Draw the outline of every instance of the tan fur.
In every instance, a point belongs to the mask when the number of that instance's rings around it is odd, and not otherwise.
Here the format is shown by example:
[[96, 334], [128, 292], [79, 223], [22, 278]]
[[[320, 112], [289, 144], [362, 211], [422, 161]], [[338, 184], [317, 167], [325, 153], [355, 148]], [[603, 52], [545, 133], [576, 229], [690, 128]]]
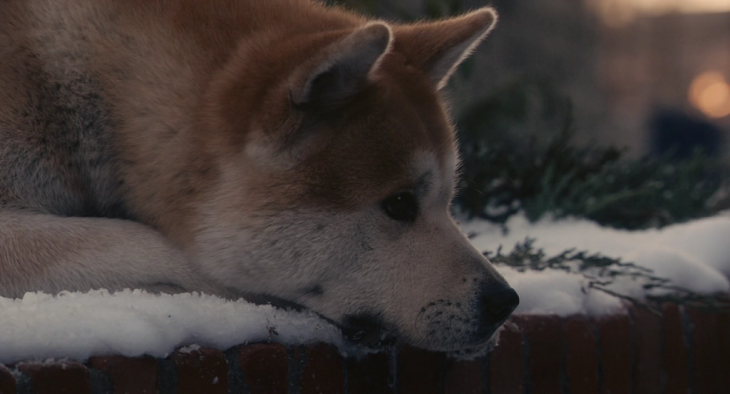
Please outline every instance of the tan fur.
[[[380, 339], [392, 334], [404, 341], [427, 348], [454, 350], [481, 345], [499, 324], [482, 328], [484, 288], [506, 288], [506, 283], [460, 233], [448, 214], [456, 164], [453, 131], [437, 91], [493, 26], [496, 13], [487, 8], [450, 20], [405, 26], [381, 22], [305, 0], [5, 0], [0, 5], [0, 295], [17, 297], [28, 291], [141, 288], [156, 291], [203, 291], [230, 297], [242, 295], [269, 296], [308, 307], [348, 329], [358, 331], [357, 317], [376, 317]], [[384, 213], [382, 202], [405, 189], [418, 194], [420, 214], [412, 224], [394, 220]], [[448, 327], [462, 327], [461, 333], [450, 332], [433, 316], [453, 315]]]

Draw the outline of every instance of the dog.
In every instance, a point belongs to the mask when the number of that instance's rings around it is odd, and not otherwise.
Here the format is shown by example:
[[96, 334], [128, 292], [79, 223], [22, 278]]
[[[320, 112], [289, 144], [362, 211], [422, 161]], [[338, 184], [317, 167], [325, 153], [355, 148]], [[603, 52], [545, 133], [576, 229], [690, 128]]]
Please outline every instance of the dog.
[[456, 352], [485, 346], [518, 304], [519, 296], [465, 237], [449, 214], [458, 167], [454, 130], [440, 94], [454, 70], [492, 29], [497, 17], [493, 8], [482, 8], [450, 19], [401, 24], [366, 18], [349, 11], [306, 0], [6, 0], [0, 3], [0, 296], [21, 298], [25, 292], [142, 289], [158, 293], [200, 292], [227, 297], [281, 303], [306, 308], [337, 324], [350, 339], [369, 345], [400, 343], [431, 350]]

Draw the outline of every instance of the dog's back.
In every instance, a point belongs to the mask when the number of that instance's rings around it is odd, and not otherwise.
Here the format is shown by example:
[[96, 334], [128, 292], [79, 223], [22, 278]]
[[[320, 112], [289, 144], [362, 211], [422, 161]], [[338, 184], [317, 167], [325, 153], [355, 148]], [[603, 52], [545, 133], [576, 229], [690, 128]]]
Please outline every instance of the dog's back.
[[[308, 1], [290, 0], [219, 2], [155, 0], [144, 1], [33, 0], [3, 2], [0, 6], [0, 119], [0, 202], [63, 216], [135, 217], [134, 210], [144, 211], [138, 218], [152, 216], [173, 197], [177, 201], [193, 187], [190, 182], [169, 179], [170, 174], [188, 170], [192, 161], [205, 168], [199, 144], [189, 142], [197, 137], [186, 136], [200, 111], [201, 95], [212, 73], [230, 58], [239, 45], [267, 45], [284, 36], [305, 35], [313, 31], [352, 28], [363, 21], [350, 14], [329, 10]], [[249, 72], [251, 81], [264, 80], [272, 75], [265, 59], [258, 59]], [[155, 189], [160, 183], [169, 184], [171, 190], [130, 193], [130, 182], [133, 189]], [[267, 46], [274, 59], [278, 47]]]

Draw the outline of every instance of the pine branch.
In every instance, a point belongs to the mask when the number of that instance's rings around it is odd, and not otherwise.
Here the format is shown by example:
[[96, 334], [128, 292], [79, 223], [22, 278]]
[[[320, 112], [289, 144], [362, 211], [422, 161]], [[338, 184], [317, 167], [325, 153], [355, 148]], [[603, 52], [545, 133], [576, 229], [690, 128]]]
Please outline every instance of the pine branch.
[[[730, 307], [730, 300], [727, 295], [705, 295], [672, 284], [670, 280], [655, 275], [653, 270], [628, 262], [623, 262], [619, 259], [573, 249], [569, 249], [555, 256], [547, 257], [543, 249], [534, 247], [535, 239], [527, 238], [523, 242], [517, 243], [509, 254], [503, 254], [501, 246], [495, 253], [489, 252], [483, 254], [495, 264], [508, 266], [521, 272], [532, 271], [557, 270], [580, 275], [587, 281], [587, 287], [626, 301], [636, 306], [658, 313], [657, 306], [664, 302], [697, 307], [717, 311]], [[619, 279], [628, 279], [640, 283], [645, 293], [643, 298], [620, 292], [610, 287]]]

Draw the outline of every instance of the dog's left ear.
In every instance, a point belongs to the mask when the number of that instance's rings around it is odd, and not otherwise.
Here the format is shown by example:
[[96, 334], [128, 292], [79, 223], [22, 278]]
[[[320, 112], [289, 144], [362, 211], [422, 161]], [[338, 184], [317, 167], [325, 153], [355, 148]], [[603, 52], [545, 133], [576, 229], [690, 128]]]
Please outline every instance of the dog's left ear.
[[425, 22], [394, 27], [394, 48], [396, 52], [403, 53], [411, 64], [425, 72], [436, 85], [438, 89], [442, 89], [458, 65], [467, 58], [494, 27], [497, 20], [497, 15], [494, 9], [489, 7], [484, 7], [461, 16], [434, 22]]
[[291, 100], [295, 106], [304, 106], [308, 104], [320, 109], [335, 108], [355, 95], [366, 85], [370, 77], [376, 70], [382, 58], [390, 49], [392, 38], [391, 27], [381, 22], [372, 22], [362, 27], [357, 29], [342, 38], [323, 51], [324, 57], [319, 59], [315, 67], [307, 72], [304, 79], [291, 89]]

